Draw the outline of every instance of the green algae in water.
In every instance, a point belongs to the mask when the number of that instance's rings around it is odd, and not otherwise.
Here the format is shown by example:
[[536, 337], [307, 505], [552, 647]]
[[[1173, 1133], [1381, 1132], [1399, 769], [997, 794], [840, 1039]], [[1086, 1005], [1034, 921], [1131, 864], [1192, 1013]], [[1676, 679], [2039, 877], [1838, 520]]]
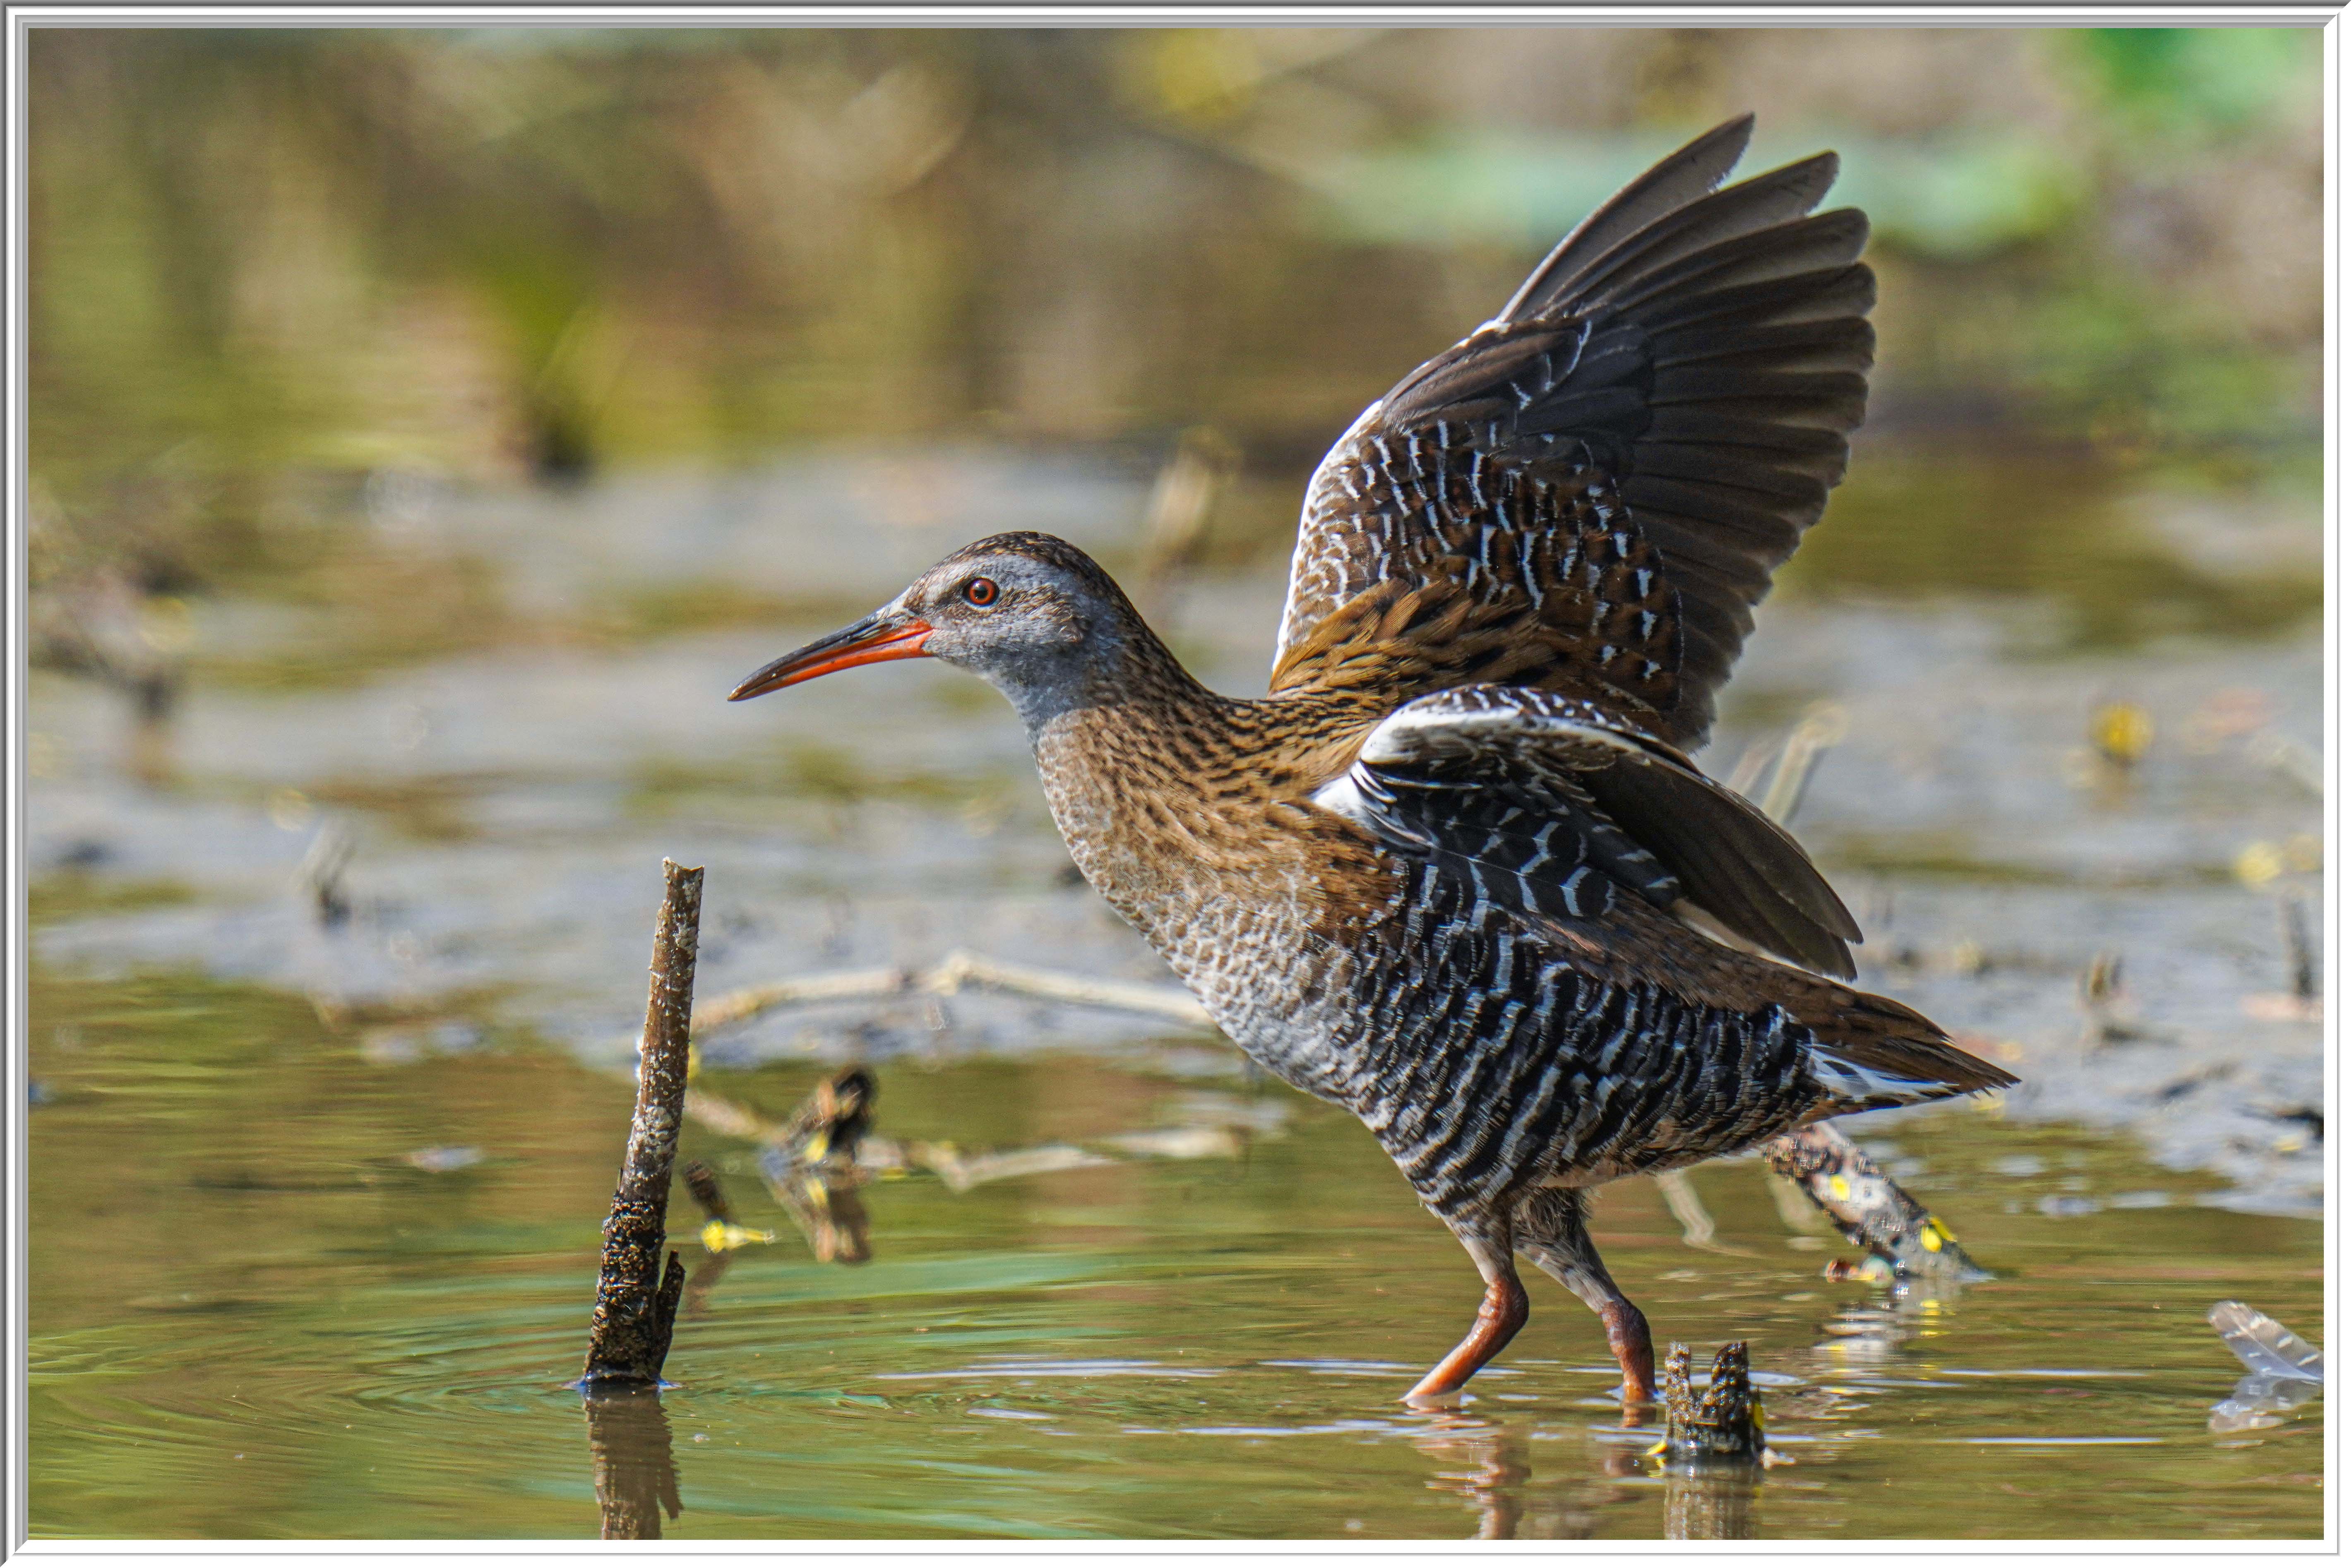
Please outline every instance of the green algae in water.
[[[877, 1260], [855, 1269], [814, 1263], [751, 1177], [752, 1149], [690, 1125], [681, 1152], [726, 1169], [739, 1210], [786, 1239], [739, 1254], [680, 1324], [663, 1407], [681, 1509], [668, 1537], [1658, 1537], [1669, 1500], [1633, 1460], [1656, 1429], [1621, 1430], [1595, 1322], [1562, 1292], [1538, 1289], [1534, 1321], [1457, 1413], [1412, 1415], [1394, 1397], [1467, 1321], [1475, 1278], [1353, 1120], [1280, 1090], [1235, 1084], [1290, 1114], [1236, 1159], [1127, 1162], [953, 1193], [923, 1176], [867, 1186]], [[36, 1537], [591, 1537], [599, 1526], [587, 1426], [575, 1391], [603, 1208], [627, 1123], [629, 1085], [528, 1046], [388, 1058], [289, 996], [192, 979], [66, 980], [42, 975], [33, 997], [33, 1072], [54, 1094], [32, 1116], [31, 1524]], [[2319, 1403], [2263, 1431], [2215, 1436], [2205, 1418], [2239, 1371], [2203, 1320], [2214, 1300], [2242, 1298], [2309, 1336], [2322, 1321], [2320, 1226], [2198, 1206], [2213, 1178], [2153, 1169], [2122, 1144], [1958, 1109], [1870, 1131], [1926, 1164], [1907, 1178], [2000, 1279], [1955, 1294], [1887, 1294], [1821, 1278], [1836, 1240], [1782, 1222], [1757, 1162], [1695, 1172], [1727, 1253], [1688, 1249], [1653, 1185], [1621, 1182], [1600, 1196], [1597, 1237], [1660, 1336], [1702, 1346], [1749, 1340], [1774, 1446], [1799, 1462], [1766, 1473], [1739, 1516], [1760, 1537], [2316, 1537], [2321, 1527]], [[883, 1129], [985, 1148], [1165, 1126], [1201, 1087], [1069, 1057], [881, 1070]], [[747, 1104], [790, 1105], [816, 1069], [782, 1065], [699, 1081]], [[420, 1171], [406, 1153], [458, 1143], [485, 1152], [463, 1170]]]

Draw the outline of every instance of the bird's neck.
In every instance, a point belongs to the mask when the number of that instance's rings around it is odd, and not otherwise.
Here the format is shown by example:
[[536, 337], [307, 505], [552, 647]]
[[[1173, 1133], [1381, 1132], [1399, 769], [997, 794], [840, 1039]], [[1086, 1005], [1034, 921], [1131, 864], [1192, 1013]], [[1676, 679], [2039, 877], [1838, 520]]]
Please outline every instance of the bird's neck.
[[1067, 705], [1031, 730], [1047, 802], [1075, 860], [1095, 889], [1168, 956], [1203, 911], [1224, 902], [1283, 898], [1302, 869], [1292, 865], [1311, 839], [1287, 820], [1311, 811], [1306, 796], [1345, 766], [1366, 722], [1349, 705], [1289, 698], [1253, 700], [1221, 697], [1194, 679], [1155, 637], [1087, 702]]
[[1034, 746], [1041, 744], [1048, 731], [1066, 728], [1071, 721], [1088, 723], [1087, 715], [1109, 712], [1183, 714], [1193, 718], [1223, 700], [1200, 684], [1139, 616], [1119, 605], [1126, 613], [1106, 617], [1080, 644], [999, 683], [1027, 727]]

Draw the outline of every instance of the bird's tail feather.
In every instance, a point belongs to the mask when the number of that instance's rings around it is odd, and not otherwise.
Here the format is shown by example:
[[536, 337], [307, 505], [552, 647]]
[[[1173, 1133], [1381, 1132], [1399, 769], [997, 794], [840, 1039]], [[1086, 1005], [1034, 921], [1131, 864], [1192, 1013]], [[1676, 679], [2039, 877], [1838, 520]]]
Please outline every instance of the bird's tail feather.
[[1832, 1006], [1798, 1009], [1799, 1019], [1814, 1037], [1811, 1064], [1815, 1077], [1836, 1103], [1826, 1114], [1924, 1102], [2004, 1088], [2019, 1082], [2015, 1076], [1958, 1047], [1938, 1026], [1899, 1002], [1849, 990]]

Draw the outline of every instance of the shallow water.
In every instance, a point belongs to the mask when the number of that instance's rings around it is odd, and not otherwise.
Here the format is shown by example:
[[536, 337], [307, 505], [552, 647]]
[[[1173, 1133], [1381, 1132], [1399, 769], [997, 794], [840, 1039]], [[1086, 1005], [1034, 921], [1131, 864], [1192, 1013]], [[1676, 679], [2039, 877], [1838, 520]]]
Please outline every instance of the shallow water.
[[[1837, 1238], [1784, 1221], [1754, 1161], [1696, 1173], [1723, 1250], [1693, 1249], [1646, 1181], [1605, 1189], [1595, 1234], [1662, 1341], [1751, 1342], [1773, 1446], [1796, 1462], [1740, 1484], [1663, 1479], [1642, 1454], [1657, 1432], [1622, 1427], [1594, 1320], [1545, 1285], [1532, 1323], [1454, 1413], [1412, 1414], [1395, 1396], [1468, 1321], [1475, 1276], [1352, 1120], [1268, 1085], [1060, 1058], [884, 1067], [882, 1123], [898, 1137], [956, 1138], [969, 1152], [1208, 1122], [1240, 1129], [1232, 1157], [1130, 1160], [952, 1191], [924, 1173], [866, 1186], [873, 1261], [819, 1264], [760, 1184], [752, 1146], [690, 1127], [682, 1152], [720, 1168], [742, 1224], [781, 1233], [709, 1276], [681, 1191], [671, 1228], [697, 1270], [656, 1412], [640, 1399], [594, 1415], [611, 1497], [656, 1496], [675, 1474], [670, 1536], [1656, 1536], [1669, 1527], [1773, 1536], [2315, 1536], [2320, 1529], [2321, 1405], [2268, 1429], [2216, 1436], [2205, 1419], [2239, 1372], [2202, 1317], [2215, 1299], [2242, 1298], [2315, 1337], [2323, 1304], [2316, 1223], [2201, 1207], [2220, 1181], [2158, 1170], [2119, 1142], [1961, 1110], [1908, 1121], [1873, 1142], [2000, 1279], [1906, 1297], [1821, 1277]], [[32, 1116], [31, 1515], [36, 1536], [580, 1536], [600, 1526], [590, 1420], [575, 1390], [602, 1213], [627, 1118], [628, 1082], [521, 1039], [490, 1037], [404, 1059], [329, 1029], [302, 1004], [192, 978], [102, 985], [47, 980], [33, 1069], [49, 1097]], [[809, 1068], [704, 1072], [697, 1087], [777, 1116], [810, 1085]]]
[[[663, 855], [709, 866], [700, 994], [839, 968], [930, 964], [952, 949], [1130, 981], [1167, 972], [1068, 871], [1010, 713], [953, 671], [896, 665], [731, 708], [719, 699], [750, 668], [893, 593], [910, 571], [991, 527], [1050, 526], [1125, 565], [1148, 475], [1084, 458], [861, 455], [732, 476], [650, 476], [568, 493], [395, 496], [352, 521], [353, 570], [478, 571], [504, 618], [394, 625], [229, 598], [190, 608], [192, 691], [161, 745], [134, 745], [116, 695], [45, 673], [32, 692], [33, 1531], [47, 1535], [586, 1535], [606, 1500], [641, 1515], [675, 1473], [675, 1535], [2312, 1535], [2319, 1531], [2320, 1404], [2228, 1436], [2205, 1426], [2239, 1375], [2202, 1314], [2236, 1297], [2319, 1340], [2324, 1099], [2318, 1023], [2288, 1005], [2281, 896], [2315, 907], [2318, 798], [2297, 771], [2320, 742], [2321, 656], [2306, 620], [2317, 542], [2297, 501], [2042, 487], [2062, 510], [2021, 563], [1951, 520], [1947, 470], [1880, 462], [1890, 488], [1831, 519], [1763, 614], [1705, 763], [1722, 776], [1828, 703], [1843, 726], [1794, 822], [1865, 926], [1863, 982], [1919, 1005], [2026, 1079], [1998, 1105], [1853, 1123], [2001, 1279], [1960, 1292], [1902, 1297], [1822, 1278], [1837, 1238], [1785, 1217], [1754, 1162], [1693, 1173], [1727, 1252], [1690, 1247], [1650, 1182], [1601, 1194], [1600, 1243], [1664, 1341], [1752, 1342], [1775, 1446], [1798, 1462], [1730, 1488], [1658, 1478], [1618, 1418], [1591, 1315], [1557, 1292], [1459, 1413], [1412, 1415], [1394, 1397], [1467, 1324], [1475, 1276], [1352, 1120], [1243, 1076], [1229, 1047], [1131, 1016], [981, 994], [779, 1013], [704, 1039], [702, 1089], [780, 1118], [828, 1061], [865, 1059], [882, 1076], [882, 1132], [988, 1151], [1082, 1150], [1089, 1164], [953, 1190], [926, 1173], [867, 1186], [875, 1261], [822, 1265], [761, 1184], [751, 1144], [692, 1127], [685, 1149], [721, 1166], [745, 1224], [781, 1235], [698, 1279], [662, 1400], [583, 1412], [577, 1373]], [[1261, 557], [1157, 588], [1151, 614], [1213, 685], [1262, 690], [1281, 569]], [[2137, 767], [2105, 769], [2086, 750], [2090, 713], [2114, 700], [2144, 709], [2155, 739]], [[348, 847], [329, 922], [299, 868]], [[2085, 969], [2120, 958], [2121, 993], [2086, 1009]], [[1178, 1129], [1155, 1158], [1107, 1140]], [[674, 1238], [701, 1262], [681, 1191]]]

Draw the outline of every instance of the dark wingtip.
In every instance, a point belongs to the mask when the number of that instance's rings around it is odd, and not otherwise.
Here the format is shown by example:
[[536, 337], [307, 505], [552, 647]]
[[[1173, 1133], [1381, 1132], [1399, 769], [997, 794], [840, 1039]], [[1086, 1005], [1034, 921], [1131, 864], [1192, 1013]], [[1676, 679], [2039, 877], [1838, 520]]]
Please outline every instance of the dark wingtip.
[[1973, 1094], [1989, 1093], [2016, 1086], [2023, 1082], [2020, 1076], [1983, 1060], [1969, 1052], [1963, 1052], [1969, 1058], [1981, 1066], [1983, 1082], [1971, 1087], [1969, 1092]]
[[1724, 121], [1685, 145], [1684, 152], [1703, 145], [1712, 147], [1724, 141], [1737, 142], [1738, 150], [1730, 162], [1735, 164], [1746, 152], [1757, 121], [1757, 112], [1751, 110]]
[[1554, 285], [1597, 255], [1647, 224], [1719, 188], [1746, 153], [1757, 117], [1752, 110], [1717, 125], [1674, 150], [1626, 184], [1585, 218], [1538, 265], [1496, 314], [1496, 321], [1507, 323], [1526, 319], [1553, 292]]

